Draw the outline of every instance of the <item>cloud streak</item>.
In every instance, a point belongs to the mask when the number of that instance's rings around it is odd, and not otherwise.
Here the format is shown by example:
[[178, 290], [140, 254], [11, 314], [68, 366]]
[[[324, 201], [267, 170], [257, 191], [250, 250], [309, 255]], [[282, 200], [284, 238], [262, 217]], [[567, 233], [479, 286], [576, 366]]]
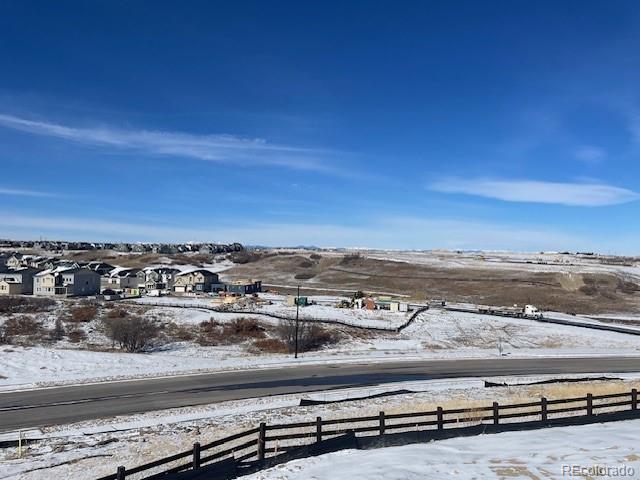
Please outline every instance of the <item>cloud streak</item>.
[[140, 130], [125, 130], [108, 127], [90, 128], [72, 127], [54, 123], [32, 120], [6, 114], [0, 114], [0, 126], [34, 135], [57, 138], [80, 144], [125, 149], [145, 154], [188, 158], [221, 163], [258, 166], [276, 166], [302, 170], [310, 170], [331, 172], [334, 168], [327, 161], [328, 157], [337, 154], [326, 150], [303, 148], [269, 143], [263, 139], [249, 139], [231, 135], [196, 135], [179, 132]]
[[634, 191], [601, 183], [570, 183], [535, 181], [531, 180], [477, 179], [448, 178], [434, 182], [427, 186], [430, 190], [445, 193], [454, 193], [478, 196], [512, 202], [519, 202], [553, 204], [591, 207], [606, 206], [626, 203], [640, 199], [640, 195]]
[[59, 196], [58, 194], [47, 192], [38, 191], [21, 189], [10, 188], [0, 187], [0, 195], [20, 196], [37, 197], [55, 197]]

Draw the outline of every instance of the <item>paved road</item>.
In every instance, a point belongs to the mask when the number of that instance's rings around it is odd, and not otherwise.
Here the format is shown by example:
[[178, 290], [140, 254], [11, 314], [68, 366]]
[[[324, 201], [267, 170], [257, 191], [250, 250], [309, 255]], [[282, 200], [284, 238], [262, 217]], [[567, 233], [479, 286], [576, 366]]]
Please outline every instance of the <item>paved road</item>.
[[541, 358], [527, 359], [501, 358], [481, 360], [438, 360], [364, 364], [320, 365], [184, 376], [73, 386], [0, 394], [0, 431], [30, 428], [155, 410], [282, 394], [300, 393], [349, 387], [370, 386], [385, 383], [450, 378], [510, 375], [571, 374], [640, 372], [640, 358], [620, 357], [592, 358]]

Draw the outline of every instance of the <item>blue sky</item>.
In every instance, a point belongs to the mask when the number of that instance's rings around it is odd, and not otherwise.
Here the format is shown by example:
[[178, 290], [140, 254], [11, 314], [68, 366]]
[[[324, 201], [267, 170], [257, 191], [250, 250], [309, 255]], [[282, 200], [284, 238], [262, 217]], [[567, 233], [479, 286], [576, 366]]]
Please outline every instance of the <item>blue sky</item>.
[[596, 250], [609, 253], [640, 253], [640, 55], [640, 10], [635, 2], [382, 2], [106, 2], [36, 2], [2, 1], [0, 20], [0, 237], [146, 241], [239, 241], [253, 244], [361, 247], [544, 250]]

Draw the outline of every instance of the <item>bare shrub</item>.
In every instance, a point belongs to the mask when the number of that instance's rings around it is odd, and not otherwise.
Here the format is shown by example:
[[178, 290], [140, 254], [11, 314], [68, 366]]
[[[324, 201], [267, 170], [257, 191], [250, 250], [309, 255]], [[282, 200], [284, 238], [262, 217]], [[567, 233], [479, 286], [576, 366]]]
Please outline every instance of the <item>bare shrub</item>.
[[57, 303], [54, 300], [46, 298], [25, 297], [9, 296], [0, 297], [0, 313], [10, 314], [13, 313], [37, 313], [47, 311]]
[[42, 323], [34, 318], [26, 315], [22, 315], [20, 316], [16, 316], [10, 317], [2, 326], [3, 331], [4, 329], [5, 334], [11, 337], [16, 336], [34, 335], [42, 332], [43, 330]]
[[222, 327], [216, 322], [212, 318], [208, 321], [200, 323], [199, 327], [199, 331], [197, 341], [200, 346], [212, 346], [219, 345], [222, 341]]
[[311, 259], [314, 260], [319, 260], [323, 257], [321, 255], [314, 253], [313, 252], [310, 256]]
[[132, 352], [140, 352], [145, 350], [159, 334], [159, 329], [155, 322], [145, 318], [136, 316], [125, 318], [108, 319], [105, 323], [107, 336], [122, 349]]
[[107, 317], [108, 319], [112, 319], [125, 318], [128, 314], [128, 313], [125, 309], [116, 308], [111, 310], [107, 313]]
[[70, 342], [73, 343], [79, 343], [84, 340], [86, 339], [86, 334], [83, 330], [76, 327], [73, 330], [69, 331], [67, 335]]
[[92, 321], [96, 317], [98, 310], [97, 306], [93, 305], [81, 305], [83, 306], [73, 307], [69, 311], [68, 321], [79, 323], [86, 323]]
[[55, 322], [54, 328], [51, 332], [51, 337], [52, 339], [57, 341], [62, 340], [62, 339], [65, 335], [65, 330], [64, 325], [62, 319], [58, 317]]
[[288, 352], [289, 348], [282, 340], [275, 338], [265, 338], [263, 339], [259, 339], [254, 341], [251, 347], [251, 351], [258, 353], [260, 352], [275, 353], [284, 353]]
[[353, 264], [358, 263], [358, 261], [362, 259], [362, 257], [360, 253], [355, 253], [353, 254], [348, 254], [346, 255], [340, 260], [339, 264], [342, 265], [349, 265]]
[[[318, 349], [330, 344], [336, 343], [339, 339], [337, 335], [318, 325], [307, 322], [301, 321], [298, 324], [298, 351], [306, 351]], [[292, 319], [290, 320], [282, 320], [276, 330], [277, 337], [287, 346], [289, 352], [295, 351], [296, 331], [296, 321]]]
[[171, 322], [165, 327], [164, 334], [169, 338], [173, 340], [184, 341], [189, 341], [193, 340], [195, 336], [194, 334], [193, 327], [185, 325], [181, 325]]
[[251, 318], [238, 318], [229, 323], [224, 325], [222, 334], [230, 340], [244, 340], [248, 338], [263, 338], [265, 335], [265, 329], [263, 325], [255, 319]]
[[202, 346], [212, 346], [224, 344], [240, 343], [248, 340], [264, 338], [266, 329], [264, 325], [257, 320], [252, 318], [238, 318], [226, 324], [221, 324], [215, 321], [212, 317], [209, 321], [203, 322], [199, 325], [199, 330], [197, 340], [198, 344]]
[[593, 296], [597, 294], [598, 292], [596, 285], [592, 284], [585, 284], [579, 288], [579, 291], [584, 294], [589, 296]]
[[304, 280], [310, 279], [316, 276], [316, 274], [311, 272], [303, 272], [296, 274], [294, 277], [295, 279]]

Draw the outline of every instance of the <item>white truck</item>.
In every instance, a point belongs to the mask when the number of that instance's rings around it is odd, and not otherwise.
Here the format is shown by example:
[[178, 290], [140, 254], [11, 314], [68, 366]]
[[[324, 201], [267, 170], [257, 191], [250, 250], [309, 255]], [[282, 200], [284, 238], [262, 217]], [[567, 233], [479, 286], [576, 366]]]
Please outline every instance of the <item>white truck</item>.
[[491, 314], [516, 317], [521, 318], [532, 318], [536, 319], [543, 318], [543, 314], [538, 308], [533, 305], [528, 304], [523, 307], [516, 305], [509, 307], [499, 307], [483, 305], [478, 305], [477, 309], [479, 313], [487, 314]]

